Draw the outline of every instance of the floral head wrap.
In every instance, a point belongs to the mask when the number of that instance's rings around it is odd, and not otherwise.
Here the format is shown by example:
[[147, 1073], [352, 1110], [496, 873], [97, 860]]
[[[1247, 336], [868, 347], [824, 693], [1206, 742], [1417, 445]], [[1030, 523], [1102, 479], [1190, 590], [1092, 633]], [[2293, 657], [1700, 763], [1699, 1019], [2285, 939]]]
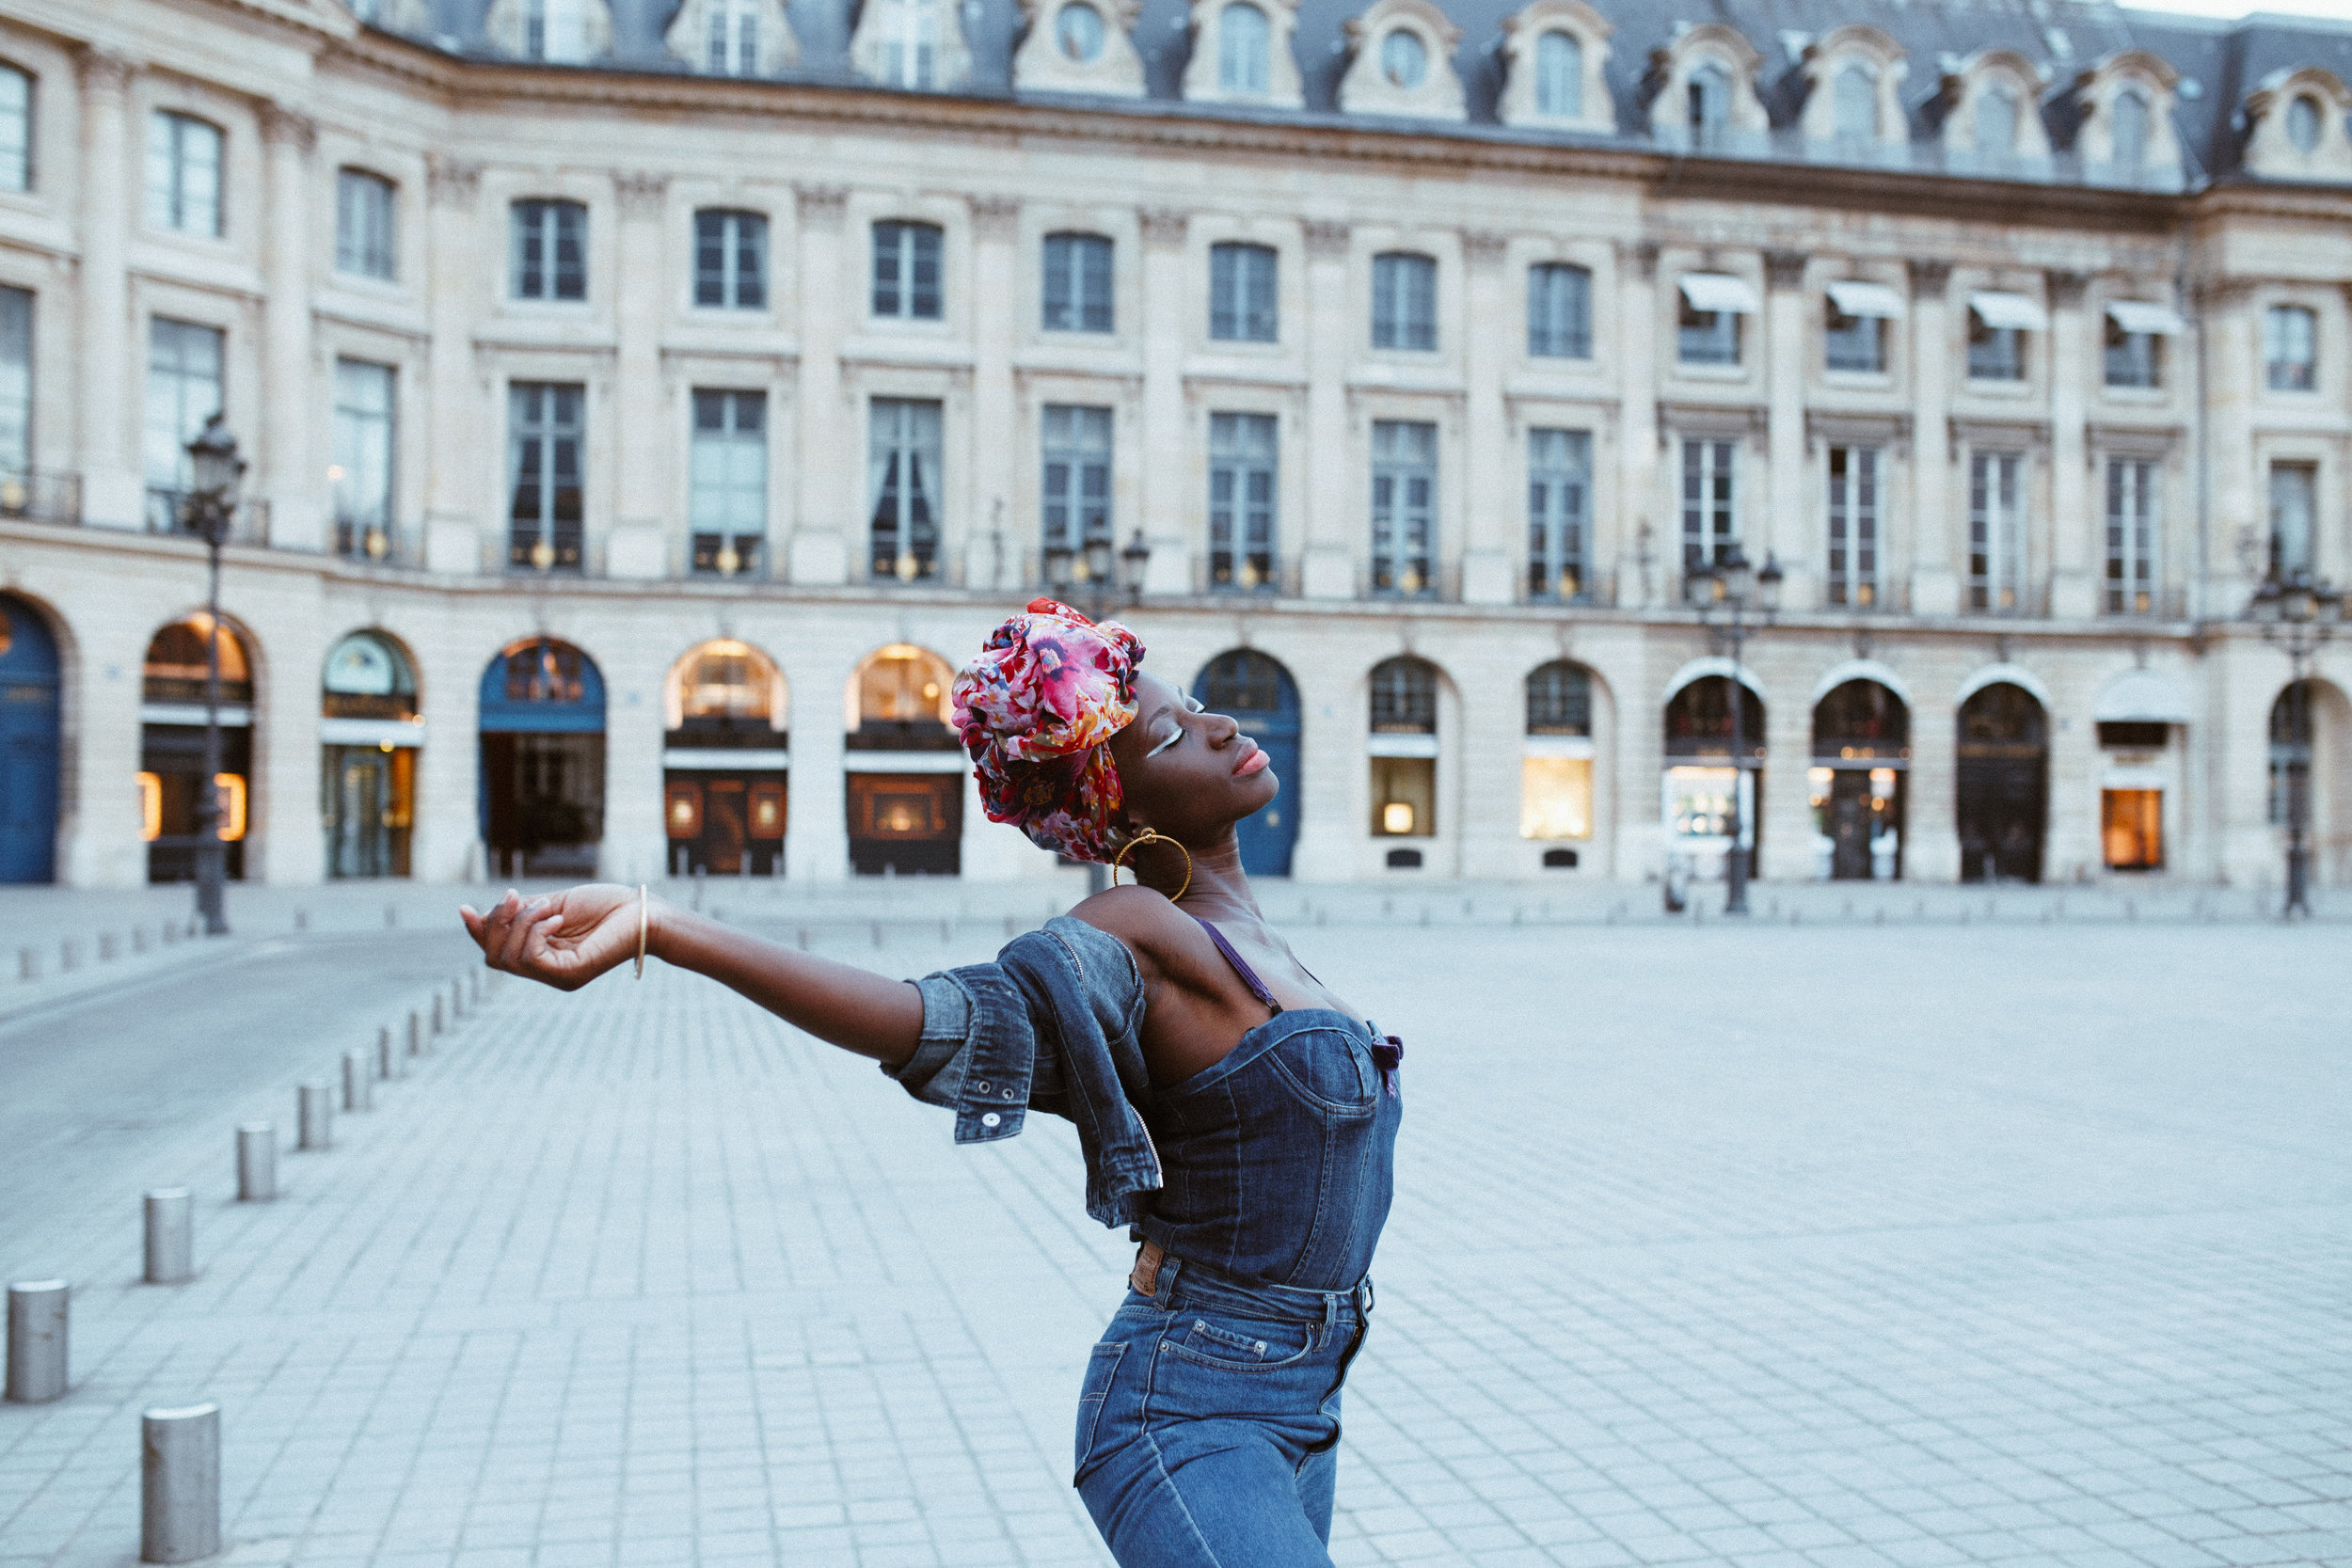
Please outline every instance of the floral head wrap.
[[1135, 673], [1145, 651], [1130, 629], [1111, 621], [1098, 625], [1064, 604], [1041, 596], [999, 626], [957, 677], [952, 688], [953, 718], [965, 748], [974, 760], [984, 810], [990, 820], [1016, 824], [1039, 846], [1082, 860], [1109, 862], [1125, 838], [1113, 825], [1124, 795], [1105, 743], [1136, 717]]

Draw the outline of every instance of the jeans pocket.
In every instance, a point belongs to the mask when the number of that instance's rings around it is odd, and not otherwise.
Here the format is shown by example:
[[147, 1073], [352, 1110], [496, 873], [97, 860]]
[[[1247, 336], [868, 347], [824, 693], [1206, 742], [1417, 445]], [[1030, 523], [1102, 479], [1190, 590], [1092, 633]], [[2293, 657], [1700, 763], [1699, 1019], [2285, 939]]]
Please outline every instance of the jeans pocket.
[[1073, 1477], [1082, 1475], [1094, 1452], [1105, 1400], [1127, 1345], [1124, 1341], [1097, 1343], [1092, 1349], [1077, 1406], [1073, 1448]]
[[1177, 1316], [1184, 1321], [1180, 1332], [1172, 1332], [1164, 1343], [1168, 1352], [1192, 1362], [1223, 1370], [1260, 1372], [1277, 1370], [1306, 1360], [1315, 1347], [1312, 1325], [1228, 1317], [1214, 1318], [1199, 1313], [1185, 1314], [1180, 1307]]

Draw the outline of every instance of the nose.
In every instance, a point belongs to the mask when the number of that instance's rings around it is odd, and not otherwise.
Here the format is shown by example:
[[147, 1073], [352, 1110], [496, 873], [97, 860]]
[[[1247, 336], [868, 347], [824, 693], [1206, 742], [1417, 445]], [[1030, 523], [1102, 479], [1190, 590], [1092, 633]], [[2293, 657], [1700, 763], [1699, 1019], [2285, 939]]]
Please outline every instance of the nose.
[[1212, 743], [1218, 748], [1229, 743], [1241, 732], [1238, 721], [1230, 716], [1219, 714], [1208, 715], [1214, 726], [1212, 730]]

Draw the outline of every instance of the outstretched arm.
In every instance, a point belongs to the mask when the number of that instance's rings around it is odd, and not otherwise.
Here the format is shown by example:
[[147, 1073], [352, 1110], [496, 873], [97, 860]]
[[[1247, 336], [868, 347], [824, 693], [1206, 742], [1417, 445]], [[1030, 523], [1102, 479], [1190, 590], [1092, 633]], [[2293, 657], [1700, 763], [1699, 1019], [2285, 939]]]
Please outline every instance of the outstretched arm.
[[[856, 1053], [900, 1067], [914, 1054], [923, 1023], [923, 1001], [916, 988], [858, 968], [788, 949], [649, 896], [644, 907], [646, 953], [666, 962], [711, 977], [812, 1035]], [[461, 906], [461, 916], [491, 968], [573, 990], [637, 956], [641, 898], [636, 889], [613, 884], [589, 884], [525, 902], [513, 890], [486, 913]]]

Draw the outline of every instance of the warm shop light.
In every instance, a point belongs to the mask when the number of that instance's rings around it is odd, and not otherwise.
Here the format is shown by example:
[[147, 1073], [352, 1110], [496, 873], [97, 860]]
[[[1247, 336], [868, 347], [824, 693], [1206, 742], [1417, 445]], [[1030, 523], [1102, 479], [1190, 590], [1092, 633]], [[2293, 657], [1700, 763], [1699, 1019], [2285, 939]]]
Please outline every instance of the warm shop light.
[[1395, 801], [1383, 804], [1381, 820], [1384, 833], [1391, 835], [1408, 835], [1414, 832], [1414, 808], [1410, 802]]
[[160, 838], [162, 830], [162, 792], [159, 775], [148, 770], [136, 774], [142, 823], [142, 841], [151, 844]]
[[246, 835], [247, 823], [247, 784], [244, 777], [225, 772], [215, 775], [215, 784], [219, 795], [221, 810], [218, 836], [224, 842], [237, 842]]

